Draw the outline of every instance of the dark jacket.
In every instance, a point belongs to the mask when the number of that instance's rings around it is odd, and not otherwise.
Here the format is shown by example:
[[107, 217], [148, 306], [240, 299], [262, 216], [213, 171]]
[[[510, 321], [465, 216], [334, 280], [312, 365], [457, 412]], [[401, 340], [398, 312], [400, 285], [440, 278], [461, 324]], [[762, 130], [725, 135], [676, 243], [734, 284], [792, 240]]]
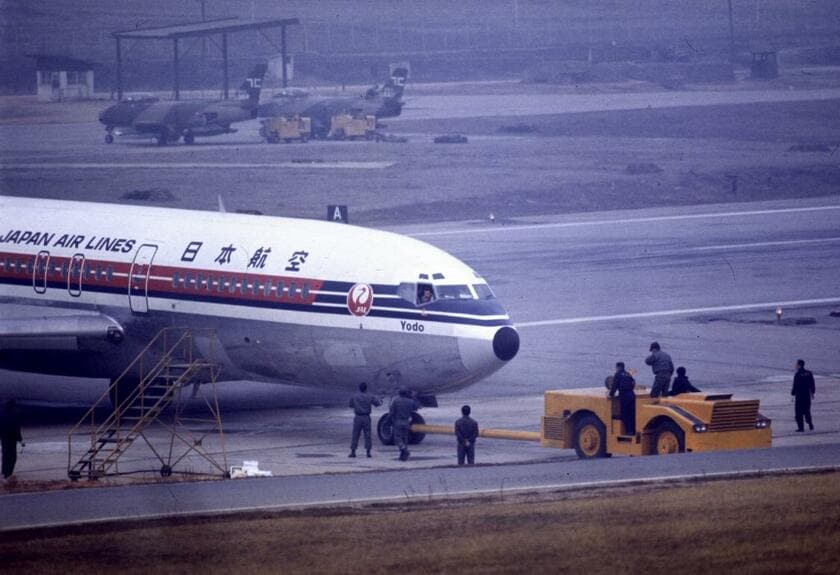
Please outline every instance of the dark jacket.
[[674, 373], [674, 367], [670, 355], [660, 350], [655, 350], [645, 360], [646, 364], [651, 366], [654, 374], [661, 374], [659, 373], [670, 375]]
[[799, 368], [795, 374], [792, 388], [791, 395], [796, 397], [797, 400], [802, 400], [806, 399], [810, 401], [811, 397], [815, 394], [815, 381], [812, 372], [803, 368]]
[[678, 375], [673, 381], [670, 395], [675, 396], [683, 393], [696, 392], [700, 392], [700, 390], [692, 385], [687, 376], [682, 376]]
[[14, 412], [8, 410], [0, 412], [0, 439], [5, 446], [14, 445], [19, 442], [22, 442], [21, 426], [18, 417]]
[[464, 445], [468, 445], [474, 443], [479, 434], [479, 428], [477, 422], [468, 416], [463, 416], [455, 422], [455, 433], [459, 443]]
[[635, 382], [634, 378], [624, 370], [616, 372], [613, 376], [613, 378], [609, 393], [609, 397], [614, 397], [617, 391], [619, 396], [626, 395], [634, 395]]
[[389, 412], [392, 422], [394, 426], [409, 426], [411, 421], [412, 414], [420, 408], [420, 404], [413, 398], [399, 396], [394, 398], [390, 405]]
[[380, 406], [381, 402], [378, 398], [371, 394], [366, 392], [357, 392], [350, 397], [349, 406], [353, 410], [355, 415], [370, 415], [372, 410], [372, 406]]

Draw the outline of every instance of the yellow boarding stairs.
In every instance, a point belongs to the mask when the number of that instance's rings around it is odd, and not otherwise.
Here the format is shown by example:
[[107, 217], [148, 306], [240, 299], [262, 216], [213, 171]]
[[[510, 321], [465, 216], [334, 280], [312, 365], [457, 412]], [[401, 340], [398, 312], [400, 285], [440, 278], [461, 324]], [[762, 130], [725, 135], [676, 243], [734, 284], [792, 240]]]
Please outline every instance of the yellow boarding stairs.
[[[212, 362], [212, 352], [216, 336], [212, 330], [194, 330], [179, 328], [166, 328], [159, 332], [70, 432], [68, 439], [68, 477], [74, 481], [82, 477], [90, 479], [130, 473], [159, 472], [162, 477], [169, 477], [178, 463], [194, 465], [196, 455], [210, 466], [210, 472], [197, 472], [191, 468], [180, 472], [227, 476], [227, 461], [216, 387], [220, 366]], [[120, 472], [118, 461], [132, 446], [138, 444], [145, 445], [161, 465], [156, 470], [148, 467], [149, 457], [135, 458]], [[202, 354], [197, 351], [197, 343], [201, 343]], [[196, 400], [203, 404], [196, 408]], [[192, 400], [187, 408], [187, 398]], [[183, 396], [185, 388], [189, 396]]]

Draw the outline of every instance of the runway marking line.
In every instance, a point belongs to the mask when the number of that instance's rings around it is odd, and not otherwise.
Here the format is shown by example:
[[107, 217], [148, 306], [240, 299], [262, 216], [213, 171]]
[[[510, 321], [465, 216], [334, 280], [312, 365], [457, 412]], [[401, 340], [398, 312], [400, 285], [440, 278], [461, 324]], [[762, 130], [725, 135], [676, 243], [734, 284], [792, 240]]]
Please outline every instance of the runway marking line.
[[573, 318], [564, 318], [515, 323], [516, 328], [558, 325], [566, 325], [632, 319], [639, 319], [685, 315], [690, 315], [719, 312], [738, 311], [754, 311], [779, 307], [794, 307], [840, 303], [840, 297], [755, 303], [680, 309], [607, 315], [601, 316], [588, 316]]
[[801, 245], [827, 243], [837, 242], [840, 241], [840, 237], [831, 237], [827, 238], [792, 240], [747, 243], [737, 244], [726, 244], [705, 246], [686, 248], [691, 251], [708, 251], [762, 247], [777, 247], [795, 245]]
[[230, 169], [346, 169], [385, 169], [393, 166], [396, 162], [384, 161], [331, 161], [293, 162], [286, 161], [282, 162], [258, 163], [234, 163], [200, 162], [185, 163], [173, 162], [101, 163], [39, 163], [5, 164], [0, 165], [0, 169], [77, 169], [81, 170], [88, 169]]
[[420, 232], [405, 234], [414, 237], [427, 237], [453, 235], [525, 231], [548, 229], [585, 227], [586, 226], [626, 224], [705, 219], [712, 218], [731, 218], [735, 217], [802, 213], [832, 210], [840, 210], [840, 205], [823, 205], [806, 207], [722, 212], [707, 212], [695, 214], [689, 214], [637, 217], [595, 220], [591, 220], [537, 224], [529, 224], [505, 226], [498, 226], [468, 229]]

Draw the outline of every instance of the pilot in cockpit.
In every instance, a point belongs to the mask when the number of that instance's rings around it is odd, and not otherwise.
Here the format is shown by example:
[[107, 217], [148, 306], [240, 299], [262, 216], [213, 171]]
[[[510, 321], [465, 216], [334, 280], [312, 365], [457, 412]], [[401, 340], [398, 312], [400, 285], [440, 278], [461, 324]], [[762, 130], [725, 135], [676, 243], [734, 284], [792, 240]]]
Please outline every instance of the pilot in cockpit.
[[419, 306], [425, 304], [432, 302], [434, 299], [434, 294], [431, 286], [427, 285], [419, 285], [418, 288], [418, 296], [417, 300]]

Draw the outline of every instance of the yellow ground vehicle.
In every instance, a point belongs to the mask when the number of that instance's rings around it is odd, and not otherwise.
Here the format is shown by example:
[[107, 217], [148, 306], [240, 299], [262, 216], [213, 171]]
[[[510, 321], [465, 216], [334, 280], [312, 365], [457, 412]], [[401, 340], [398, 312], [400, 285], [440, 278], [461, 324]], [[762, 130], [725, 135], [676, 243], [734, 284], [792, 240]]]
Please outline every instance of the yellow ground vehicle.
[[[731, 394], [689, 393], [672, 397], [652, 398], [639, 385], [636, 398], [636, 434], [624, 435], [618, 398], [609, 398], [604, 388], [545, 391], [544, 414], [541, 419], [540, 432], [481, 428], [480, 437], [538, 442], [545, 447], [575, 449], [580, 458], [594, 458], [622, 454], [630, 456], [770, 447], [772, 442], [771, 421], [759, 414], [759, 400], [733, 400]], [[454, 434], [453, 426], [413, 424], [410, 431], [420, 434]]]
[[375, 116], [371, 115], [356, 117], [349, 114], [339, 114], [332, 117], [328, 137], [334, 139], [342, 140], [347, 139], [364, 139], [373, 140], [376, 136], [376, 120]]
[[270, 143], [276, 143], [282, 141], [289, 143], [293, 141], [298, 140], [305, 143], [311, 138], [311, 118], [294, 116], [293, 118], [279, 117], [267, 118], [261, 122], [260, 134]]
[[549, 447], [574, 448], [580, 458], [604, 457], [612, 454], [643, 455], [683, 452], [770, 447], [772, 442], [771, 421], [759, 414], [759, 400], [733, 400], [729, 394], [691, 393], [654, 399], [643, 393], [636, 393], [636, 434], [624, 435], [618, 398], [609, 398], [603, 388], [572, 390], [545, 392], [545, 412], [541, 421], [541, 445]]

